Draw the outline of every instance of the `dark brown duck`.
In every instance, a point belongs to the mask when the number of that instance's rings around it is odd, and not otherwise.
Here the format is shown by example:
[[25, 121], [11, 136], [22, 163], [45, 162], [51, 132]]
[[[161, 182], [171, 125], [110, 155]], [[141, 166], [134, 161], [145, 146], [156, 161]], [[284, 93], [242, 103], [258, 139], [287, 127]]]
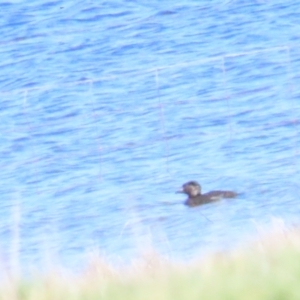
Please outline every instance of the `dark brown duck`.
[[236, 193], [232, 191], [223, 191], [221, 190], [213, 191], [203, 194], [201, 192], [201, 187], [199, 183], [195, 181], [191, 181], [186, 183], [182, 185], [182, 190], [178, 191], [180, 193], [184, 193], [188, 195], [189, 196], [187, 200], [185, 201], [185, 205], [192, 207], [217, 201], [223, 198], [233, 198], [237, 196], [237, 193]]

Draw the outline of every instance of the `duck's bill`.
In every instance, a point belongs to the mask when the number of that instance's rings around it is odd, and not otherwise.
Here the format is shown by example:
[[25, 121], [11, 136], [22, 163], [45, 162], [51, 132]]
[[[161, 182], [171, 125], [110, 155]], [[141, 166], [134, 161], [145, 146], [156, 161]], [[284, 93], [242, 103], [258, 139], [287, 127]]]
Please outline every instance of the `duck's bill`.
[[176, 191], [176, 193], [184, 193], [183, 189], [179, 189], [181, 190]]

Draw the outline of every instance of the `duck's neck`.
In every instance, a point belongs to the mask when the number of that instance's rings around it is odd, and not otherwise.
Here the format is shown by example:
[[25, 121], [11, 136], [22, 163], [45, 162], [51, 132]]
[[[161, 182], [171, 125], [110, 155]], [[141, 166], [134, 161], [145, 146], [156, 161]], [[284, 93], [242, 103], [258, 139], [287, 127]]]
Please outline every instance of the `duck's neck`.
[[189, 195], [189, 198], [195, 198], [201, 196], [201, 192], [200, 192], [196, 194], [193, 194]]

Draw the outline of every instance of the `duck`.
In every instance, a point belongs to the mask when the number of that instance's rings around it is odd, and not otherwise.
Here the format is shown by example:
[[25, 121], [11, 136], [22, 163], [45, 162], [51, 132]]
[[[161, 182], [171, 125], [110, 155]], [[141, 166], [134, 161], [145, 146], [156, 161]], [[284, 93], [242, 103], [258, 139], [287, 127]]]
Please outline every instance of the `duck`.
[[232, 191], [223, 191], [221, 190], [213, 191], [206, 193], [202, 194], [201, 191], [201, 185], [196, 181], [190, 181], [182, 185], [182, 189], [176, 192], [179, 193], [184, 193], [188, 195], [188, 199], [186, 200], [184, 204], [190, 207], [198, 206], [201, 205], [214, 202], [219, 200], [223, 198], [233, 198], [237, 196], [237, 193]]

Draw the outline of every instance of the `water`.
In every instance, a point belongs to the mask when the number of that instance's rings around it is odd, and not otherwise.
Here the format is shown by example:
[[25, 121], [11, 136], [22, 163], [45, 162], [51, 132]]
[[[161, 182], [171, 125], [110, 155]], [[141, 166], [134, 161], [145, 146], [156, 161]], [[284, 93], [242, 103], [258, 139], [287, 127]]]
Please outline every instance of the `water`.
[[[267, 225], [278, 219], [288, 224], [299, 224], [299, 115], [300, 109], [298, 81], [299, 77], [299, 7], [291, 1], [202, 1], [186, 1], [176, 4], [170, 1], [139, 2], [131, 1], [113, 1], [100, 3], [66, 1], [62, 3], [39, 1], [0, 4], [1, 17], [0, 126], [1, 195], [0, 254], [7, 265], [18, 262], [24, 267], [47, 264], [47, 258], [72, 268], [80, 267], [86, 260], [87, 252], [96, 248], [111, 262], [133, 258], [143, 249], [153, 247], [163, 254], [175, 259], [189, 259], [208, 250], [228, 249], [255, 233], [260, 226]], [[214, 189], [232, 189], [242, 194], [236, 199], [191, 209], [182, 205], [185, 197], [174, 193], [187, 180], [199, 180], [205, 192]]]

